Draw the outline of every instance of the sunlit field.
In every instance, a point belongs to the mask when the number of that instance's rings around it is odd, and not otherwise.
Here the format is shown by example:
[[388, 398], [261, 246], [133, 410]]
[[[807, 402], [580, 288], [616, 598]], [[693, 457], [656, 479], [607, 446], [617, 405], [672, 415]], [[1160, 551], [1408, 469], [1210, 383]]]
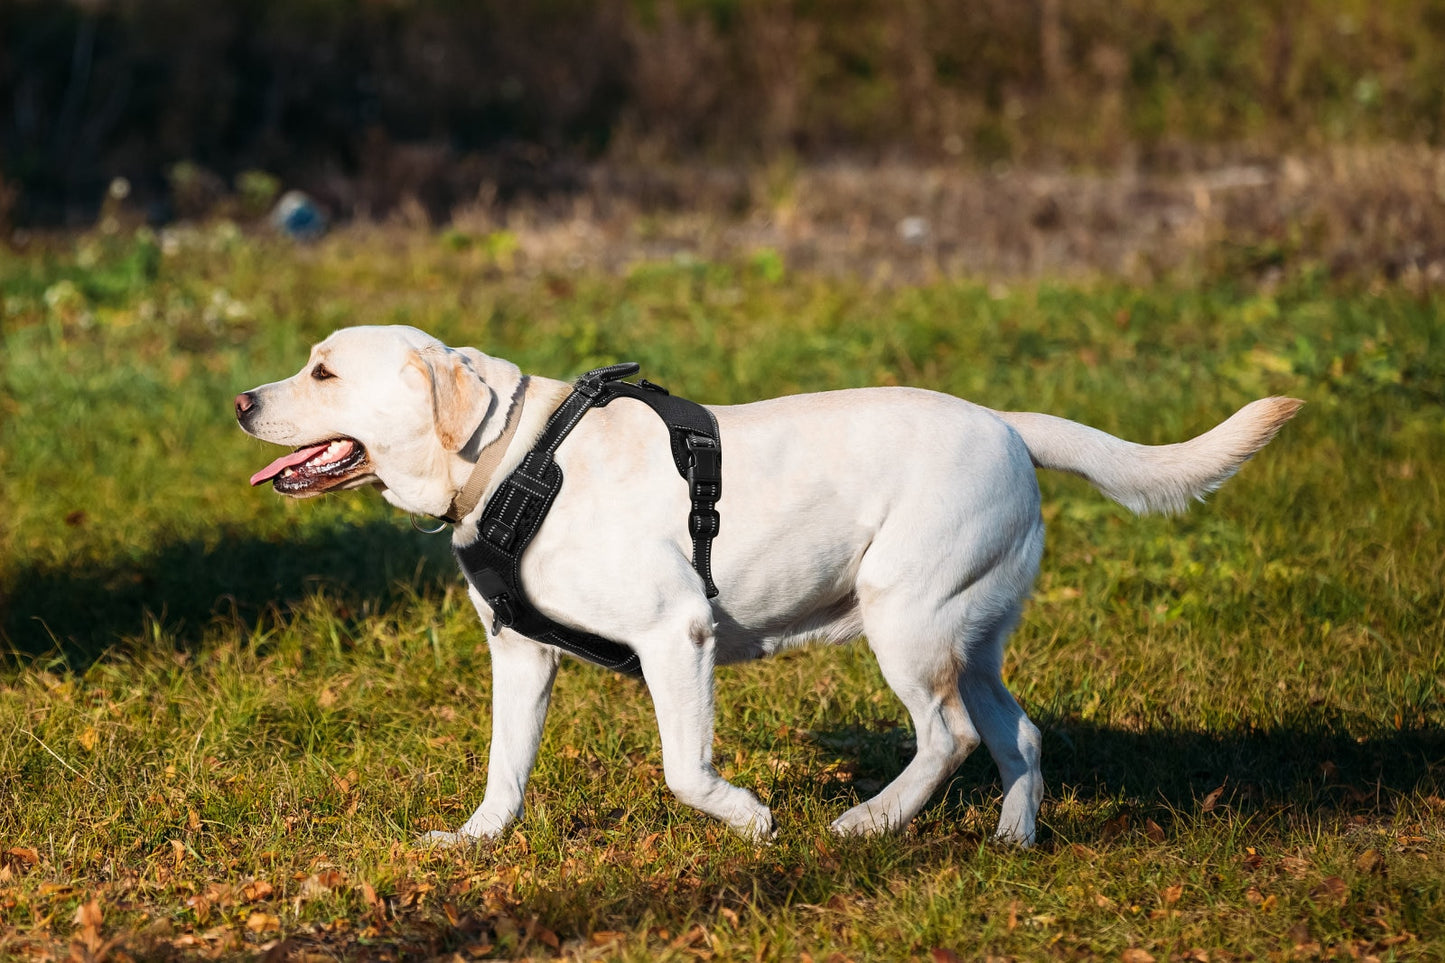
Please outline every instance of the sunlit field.
[[[1445, 337], [1439, 296], [1288, 264], [1264, 282], [1223, 262], [1190, 281], [937, 281], [887, 286], [796, 272], [773, 250], [727, 260], [652, 259], [615, 272], [519, 271], [508, 238], [358, 228], [301, 248], [219, 226], [169, 236], [92, 234], [0, 256], [0, 959], [572, 957], [635, 960], [1102, 958], [1130, 960], [1425, 959], [1445, 957], [1445, 513]], [[559, 379], [624, 359], [676, 393], [714, 404], [841, 387], [904, 383], [955, 393], [995, 408], [1049, 411], [1146, 443], [1183, 440], [1269, 393], [1305, 399], [1301, 414], [1221, 491], [1183, 516], [1135, 518], [1074, 478], [1041, 475], [1049, 542], [1036, 593], [1009, 648], [1004, 679], [1043, 731], [1046, 792], [1039, 845], [1028, 852], [991, 843], [1000, 790], [987, 752], [976, 753], [903, 835], [856, 841], [831, 837], [827, 823], [901, 771], [914, 749], [907, 719], [863, 645], [807, 648], [765, 663], [719, 669], [716, 759], [727, 777], [759, 794], [778, 818], [776, 842], [757, 848], [670, 797], [646, 689], [588, 664], [563, 664], [524, 822], [494, 846], [452, 853], [413, 847], [419, 833], [457, 827], [480, 800], [486, 774], [490, 685], [487, 646], [442, 536], [425, 536], [371, 492], [294, 502], [245, 482], [277, 453], [234, 426], [233, 394], [297, 370], [310, 343], [342, 325], [408, 323]]]

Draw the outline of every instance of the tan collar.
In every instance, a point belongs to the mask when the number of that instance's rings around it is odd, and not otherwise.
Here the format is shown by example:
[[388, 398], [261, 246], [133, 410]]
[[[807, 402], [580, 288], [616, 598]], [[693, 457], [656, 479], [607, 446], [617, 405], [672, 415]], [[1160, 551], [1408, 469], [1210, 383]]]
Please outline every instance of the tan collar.
[[444, 521], [456, 525], [474, 510], [507, 451], [516, 432], [525, 400], [528, 376], [522, 375], [511, 399], [501, 434], [480, 452], [468, 480], [453, 500], [447, 514], [440, 517]]

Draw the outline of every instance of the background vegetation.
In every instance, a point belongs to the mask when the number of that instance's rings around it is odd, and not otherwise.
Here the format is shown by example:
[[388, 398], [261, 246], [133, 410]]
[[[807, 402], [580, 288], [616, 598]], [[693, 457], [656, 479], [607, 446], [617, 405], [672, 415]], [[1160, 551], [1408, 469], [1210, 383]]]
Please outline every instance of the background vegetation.
[[225, 193], [257, 190], [255, 171], [323, 198], [335, 215], [381, 216], [410, 195], [436, 220], [485, 191], [507, 196], [574, 190], [588, 160], [647, 168], [665, 162], [895, 156], [986, 166], [1009, 163], [1187, 169], [1231, 157], [1311, 151], [1330, 144], [1393, 141], [1438, 145], [1445, 134], [1445, 11], [1432, 0], [1222, 3], [1201, 0], [978, 0], [552, 0], [516, 4], [505, 0], [252, 0], [199, 4], [176, 0], [47, 3], [17, 0], [0, 8], [0, 224], [90, 223], [112, 177], [129, 178], [136, 202], [156, 220], [195, 215]]
[[[1189, 286], [1080, 282], [868, 284], [795, 272], [768, 250], [735, 261], [647, 260], [621, 273], [520, 271], [505, 245], [416, 232], [351, 230], [307, 249], [244, 235], [225, 224], [163, 236], [91, 233], [5, 260], [0, 435], [0, 624], [9, 654], [0, 687], [0, 957], [285, 958], [548, 957], [642, 959], [1429, 959], [1445, 952], [1445, 660], [1440, 532], [1445, 453], [1445, 366], [1437, 295], [1331, 279], [1324, 265], [1293, 261], [1268, 285], [1220, 272]], [[634, 683], [570, 661], [563, 669], [525, 824], [493, 849], [435, 854], [409, 848], [417, 832], [459, 824], [481, 797], [490, 699], [484, 638], [444, 547], [364, 493], [297, 503], [246, 488], [245, 477], [273, 453], [233, 426], [228, 401], [238, 389], [290, 373], [312, 340], [342, 324], [411, 323], [561, 377], [625, 356], [674, 389], [710, 402], [898, 380], [959, 393], [994, 406], [1054, 411], [1150, 443], [1199, 432], [1251, 397], [1284, 391], [1310, 402], [1297, 421], [1218, 495], [1179, 519], [1133, 519], [1072, 478], [1043, 478], [1050, 542], [1038, 591], [1010, 648], [1005, 677], [1043, 729], [1048, 790], [1040, 847], [1026, 853], [989, 844], [999, 793], [992, 764], [980, 753], [900, 838], [832, 840], [826, 822], [897, 773], [912, 751], [906, 721], [861, 645], [720, 671], [719, 761], [728, 775], [765, 796], [780, 820], [778, 843], [756, 850], [669, 798], [646, 696]]]

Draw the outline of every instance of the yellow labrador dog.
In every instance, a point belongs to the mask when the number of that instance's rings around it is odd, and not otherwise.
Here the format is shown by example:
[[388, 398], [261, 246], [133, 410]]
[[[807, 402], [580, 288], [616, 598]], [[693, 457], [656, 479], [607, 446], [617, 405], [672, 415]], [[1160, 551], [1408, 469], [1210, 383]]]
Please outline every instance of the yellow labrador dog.
[[[678, 799], [757, 839], [772, 833], [772, 814], [753, 793], [724, 781], [713, 767], [714, 667], [768, 655], [811, 639], [842, 642], [865, 634], [886, 680], [912, 715], [917, 753], [894, 782], [832, 823], [841, 835], [902, 829], [981, 741], [1000, 769], [1004, 794], [997, 837], [1030, 845], [1043, 792], [1039, 733], [1000, 680], [1001, 652], [1038, 571], [1044, 536], [1035, 468], [1073, 472], [1135, 512], [1176, 512], [1220, 485], [1275, 435], [1301, 403], [1277, 396], [1253, 402], [1204, 435], [1173, 445], [1144, 446], [1047, 414], [994, 411], [944, 394], [908, 388], [873, 388], [804, 395], [712, 409], [721, 433], [724, 480], [712, 568], [721, 593], [711, 600], [690, 561], [688, 486], [679, 479], [662, 421], [643, 404], [617, 403], [588, 412], [556, 454], [567, 481], [522, 560], [522, 580], [537, 609], [558, 623], [627, 644], [638, 654], [660, 729], [666, 782]], [[234, 402], [241, 427], [262, 440], [296, 448], [252, 477], [294, 497], [370, 485], [405, 512], [445, 517], [480, 462], [496, 466], [484, 480], [481, 504], [526, 453], [570, 388], [470, 348], [452, 348], [411, 327], [357, 327], [339, 331], [316, 346], [299, 374], [240, 394]], [[464, 843], [495, 836], [522, 814], [525, 787], [535, 761], [560, 652], [503, 628], [490, 638], [494, 696], [492, 740], [485, 799], [456, 833], [431, 834], [437, 843]], [[474, 540], [479, 506], [454, 526], [457, 545]], [[471, 596], [485, 625], [492, 625], [492, 611], [474, 589]]]

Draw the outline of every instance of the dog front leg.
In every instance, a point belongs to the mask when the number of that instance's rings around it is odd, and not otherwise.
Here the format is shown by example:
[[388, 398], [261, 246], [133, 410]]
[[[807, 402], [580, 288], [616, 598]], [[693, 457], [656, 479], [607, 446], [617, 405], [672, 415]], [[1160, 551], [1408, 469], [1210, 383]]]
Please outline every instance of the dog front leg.
[[709, 624], [698, 620], [681, 640], [675, 634], [642, 648], [642, 669], [655, 709], [661, 737], [666, 784], [679, 801], [721, 820], [749, 839], [762, 841], [772, 837], [773, 825], [770, 810], [751, 793], [720, 778], [712, 763], [714, 700], [714, 639]]
[[525, 789], [537, 756], [559, 660], [557, 650], [536, 643], [505, 628], [489, 639], [493, 681], [493, 723], [487, 783], [483, 802], [456, 833], [432, 832], [425, 839], [437, 845], [462, 845], [499, 836], [506, 827], [523, 815]]

